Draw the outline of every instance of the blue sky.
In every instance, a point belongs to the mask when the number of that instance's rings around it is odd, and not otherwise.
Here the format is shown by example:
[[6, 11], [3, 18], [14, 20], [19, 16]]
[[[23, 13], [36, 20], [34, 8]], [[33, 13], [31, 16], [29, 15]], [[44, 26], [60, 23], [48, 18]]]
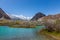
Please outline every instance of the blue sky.
[[6, 13], [11, 14], [19, 15], [30, 16], [28, 17], [34, 16], [37, 12], [41, 12], [47, 15], [51, 14], [55, 14], [60, 13], [60, 0], [0, 0], [0, 8], [2, 8]]

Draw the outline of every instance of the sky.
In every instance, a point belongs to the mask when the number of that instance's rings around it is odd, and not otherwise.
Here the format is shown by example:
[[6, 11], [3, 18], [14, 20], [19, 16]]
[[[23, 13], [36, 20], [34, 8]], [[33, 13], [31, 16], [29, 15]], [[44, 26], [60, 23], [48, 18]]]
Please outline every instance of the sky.
[[35, 15], [36, 13], [41, 12], [45, 14], [46, 15], [50, 15], [60, 13], [60, 0], [0, 0], [0, 8], [1, 8], [8, 14], [16, 15], [20, 16], [18, 15], [23, 15], [29, 17], [31, 17]]

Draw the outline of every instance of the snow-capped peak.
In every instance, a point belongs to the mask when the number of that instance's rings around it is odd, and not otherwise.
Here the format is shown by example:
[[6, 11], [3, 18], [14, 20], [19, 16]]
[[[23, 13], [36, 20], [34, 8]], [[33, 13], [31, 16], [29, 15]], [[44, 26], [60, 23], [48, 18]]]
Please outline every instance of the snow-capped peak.
[[23, 15], [19, 15], [11, 14], [13, 15], [8, 15], [12, 18], [19, 18], [25, 20], [29, 20], [33, 17], [27, 17]]

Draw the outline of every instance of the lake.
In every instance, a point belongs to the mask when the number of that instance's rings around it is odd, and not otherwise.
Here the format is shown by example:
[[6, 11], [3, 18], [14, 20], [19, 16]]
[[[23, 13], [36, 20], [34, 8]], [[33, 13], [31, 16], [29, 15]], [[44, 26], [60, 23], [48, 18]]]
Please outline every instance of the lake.
[[43, 28], [45, 27], [43, 26], [38, 26], [35, 28], [11, 28], [7, 26], [0, 26], [0, 40], [48, 40], [45, 36], [41, 35], [37, 35], [37, 31], [38, 32]]

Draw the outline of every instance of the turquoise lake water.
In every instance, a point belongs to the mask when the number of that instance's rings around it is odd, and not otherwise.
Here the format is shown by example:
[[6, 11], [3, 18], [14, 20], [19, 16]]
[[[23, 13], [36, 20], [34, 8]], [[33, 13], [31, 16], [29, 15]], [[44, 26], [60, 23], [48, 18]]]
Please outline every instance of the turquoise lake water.
[[43, 26], [38, 26], [35, 28], [11, 28], [7, 26], [0, 26], [0, 40], [46, 40], [44, 39], [48, 40], [43, 36], [41, 35], [37, 35], [37, 31], [38, 33], [40, 29], [41, 30], [43, 28], [45, 27]]

